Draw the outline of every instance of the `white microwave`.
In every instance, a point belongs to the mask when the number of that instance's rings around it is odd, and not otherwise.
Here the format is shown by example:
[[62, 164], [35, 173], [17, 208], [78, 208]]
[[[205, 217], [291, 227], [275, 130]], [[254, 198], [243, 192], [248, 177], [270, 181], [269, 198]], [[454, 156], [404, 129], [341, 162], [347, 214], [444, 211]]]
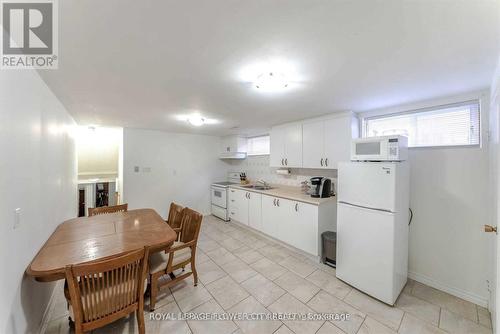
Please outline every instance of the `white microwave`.
[[354, 139], [351, 144], [351, 161], [403, 161], [408, 159], [408, 138], [404, 136], [395, 135], [393, 136], [385, 136]]

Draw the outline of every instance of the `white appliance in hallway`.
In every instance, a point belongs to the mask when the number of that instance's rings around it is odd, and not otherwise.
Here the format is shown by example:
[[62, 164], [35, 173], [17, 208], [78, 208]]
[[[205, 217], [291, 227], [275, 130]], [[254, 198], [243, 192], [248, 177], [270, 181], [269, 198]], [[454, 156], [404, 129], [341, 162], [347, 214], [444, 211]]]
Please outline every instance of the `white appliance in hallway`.
[[[337, 261], [336, 276], [340, 279], [362, 291], [392, 306], [407, 282], [408, 262], [409, 186], [409, 164], [405, 161], [352, 161], [340, 163], [338, 173], [337, 247]], [[394, 137], [402, 142], [400, 149], [407, 150], [406, 137]], [[357, 145], [355, 140], [352, 145]]]
[[227, 181], [214, 182], [211, 186], [211, 211], [213, 215], [225, 221], [229, 221], [228, 206], [228, 189], [229, 185], [240, 184], [240, 172], [229, 172], [228, 175]]

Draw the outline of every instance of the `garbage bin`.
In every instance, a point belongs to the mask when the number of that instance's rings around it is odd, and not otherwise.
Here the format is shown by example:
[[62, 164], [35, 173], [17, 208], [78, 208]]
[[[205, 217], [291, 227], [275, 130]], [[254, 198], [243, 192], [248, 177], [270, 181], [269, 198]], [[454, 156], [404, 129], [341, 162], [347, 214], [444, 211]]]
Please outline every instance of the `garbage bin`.
[[322, 233], [321, 238], [322, 236], [322, 262], [327, 265], [334, 267], [336, 267], [336, 232], [328, 231]]

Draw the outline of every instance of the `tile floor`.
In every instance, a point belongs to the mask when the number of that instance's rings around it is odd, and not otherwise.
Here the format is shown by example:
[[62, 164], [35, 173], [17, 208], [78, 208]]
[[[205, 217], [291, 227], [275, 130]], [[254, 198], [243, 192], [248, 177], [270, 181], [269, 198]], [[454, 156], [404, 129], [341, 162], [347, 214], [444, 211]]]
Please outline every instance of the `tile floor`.
[[[161, 293], [155, 311], [156, 315], [177, 314], [181, 312], [210, 313], [254, 312], [262, 314], [294, 312], [301, 313], [350, 313], [350, 320], [316, 320], [305, 321], [284, 319], [255, 321], [243, 320], [208, 321], [180, 320], [151, 320], [149, 312], [145, 311], [146, 333], [257, 333], [261, 334], [314, 333], [458, 333], [492, 333], [490, 315], [486, 309], [414, 281], [409, 281], [394, 307], [390, 307], [362, 293], [337, 279], [334, 269], [314, 262], [304, 256], [270, 240], [232, 223], [225, 223], [208, 215], [204, 220], [197, 253], [197, 266], [200, 282], [195, 288], [191, 278]], [[58, 286], [50, 318], [45, 333], [49, 334], [73, 332], [68, 327], [66, 306], [62, 292], [62, 286]], [[137, 333], [135, 316], [115, 322], [93, 333]]]

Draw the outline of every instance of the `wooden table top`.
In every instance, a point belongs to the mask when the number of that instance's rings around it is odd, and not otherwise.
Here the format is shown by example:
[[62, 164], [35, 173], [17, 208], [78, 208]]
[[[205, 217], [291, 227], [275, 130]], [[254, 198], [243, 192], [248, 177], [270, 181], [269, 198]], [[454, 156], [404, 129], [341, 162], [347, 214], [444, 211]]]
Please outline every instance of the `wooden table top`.
[[176, 232], [152, 209], [139, 209], [123, 212], [71, 219], [59, 225], [32, 261], [26, 271], [28, 275], [32, 276], [39, 281], [52, 281], [65, 278], [65, 266], [96, 260], [118, 255], [148, 246], [153, 250], [168, 247], [176, 239]]

